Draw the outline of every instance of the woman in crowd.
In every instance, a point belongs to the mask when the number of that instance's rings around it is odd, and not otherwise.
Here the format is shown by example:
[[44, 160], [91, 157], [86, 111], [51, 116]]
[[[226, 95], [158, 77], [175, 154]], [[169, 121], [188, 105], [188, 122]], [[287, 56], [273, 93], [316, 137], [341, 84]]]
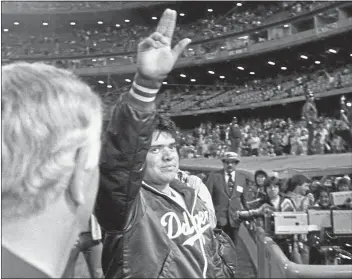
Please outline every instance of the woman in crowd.
[[350, 191], [351, 189], [350, 180], [348, 176], [348, 178], [346, 177], [342, 177], [337, 180], [336, 187], [338, 192], [346, 191]]
[[268, 174], [263, 170], [257, 170], [254, 175], [255, 181], [255, 185], [257, 188], [256, 195], [256, 199], [261, 198], [262, 198], [265, 196], [266, 196], [264, 189], [264, 183], [268, 176]]
[[316, 208], [325, 209], [329, 209], [331, 205], [329, 195], [330, 192], [328, 188], [323, 186], [319, 186], [317, 190], [317, 203], [313, 206]]
[[266, 195], [267, 199], [265, 202], [272, 206], [272, 208], [276, 211], [281, 211], [281, 203], [283, 198], [280, 194], [280, 182], [278, 178], [274, 176], [272, 176], [265, 179], [264, 184], [264, 191]]

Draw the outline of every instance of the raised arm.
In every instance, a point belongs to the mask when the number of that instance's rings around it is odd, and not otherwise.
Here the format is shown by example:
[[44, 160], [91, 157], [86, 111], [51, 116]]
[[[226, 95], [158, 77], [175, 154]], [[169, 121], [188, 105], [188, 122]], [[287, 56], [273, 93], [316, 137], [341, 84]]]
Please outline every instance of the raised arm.
[[126, 228], [128, 215], [135, 204], [143, 180], [145, 159], [150, 146], [155, 112], [155, 98], [163, 80], [172, 69], [179, 56], [186, 46], [190, 43], [190, 39], [181, 40], [172, 50], [171, 42], [176, 20], [176, 12], [167, 8], [162, 16], [155, 32], [138, 45], [137, 62], [137, 70], [131, 90], [119, 99], [117, 103], [107, 128], [106, 136], [102, 149], [100, 169], [100, 185], [97, 198], [96, 215], [100, 223], [105, 230], [122, 230]]

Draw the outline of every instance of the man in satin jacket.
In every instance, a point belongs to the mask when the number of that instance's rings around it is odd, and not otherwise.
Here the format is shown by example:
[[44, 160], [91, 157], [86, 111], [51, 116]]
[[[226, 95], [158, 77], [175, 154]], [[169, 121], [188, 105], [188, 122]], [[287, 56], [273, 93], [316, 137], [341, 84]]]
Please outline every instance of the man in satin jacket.
[[163, 80], [172, 69], [178, 57], [189, 43], [191, 39], [183, 39], [171, 50], [171, 42], [176, 20], [176, 11], [167, 9], [161, 18], [155, 33], [142, 41], [138, 46], [137, 63], [138, 69], [131, 90], [120, 98], [110, 120], [102, 149], [100, 168], [100, 186], [97, 199], [96, 215], [105, 232], [105, 236], [102, 260], [103, 271], [106, 278], [225, 278], [224, 273], [217, 265], [222, 261], [216, 252], [216, 243], [213, 230], [210, 225], [208, 208], [196, 194], [194, 190], [175, 178], [178, 170], [178, 157], [175, 139], [176, 131], [172, 121], [157, 114], [154, 100]]

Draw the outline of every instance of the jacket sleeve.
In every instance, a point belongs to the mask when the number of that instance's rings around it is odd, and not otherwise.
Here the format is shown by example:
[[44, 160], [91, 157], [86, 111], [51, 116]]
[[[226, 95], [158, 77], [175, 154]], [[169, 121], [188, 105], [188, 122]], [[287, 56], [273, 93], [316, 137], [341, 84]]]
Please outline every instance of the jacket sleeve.
[[[155, 113], [155, 106], [154, 102], [156, 94], [160, 87], [160, 82], [148, 80], [136, 74], [133, 84], [129, 92], [121, 96], [114, 110], [107, 128], [105, 139], [102, 146], [100, 166], [100, 182], [96, 204], [96, 216], [104, 230], [116, 230], [120, 231], [126, 229], [128, 224], [129, 213], [137, 201], [144, 173], [144, 168], [147, 152], [150, 147]], [[138, 218], [138, 216], [133, 216], [133, 218]]]

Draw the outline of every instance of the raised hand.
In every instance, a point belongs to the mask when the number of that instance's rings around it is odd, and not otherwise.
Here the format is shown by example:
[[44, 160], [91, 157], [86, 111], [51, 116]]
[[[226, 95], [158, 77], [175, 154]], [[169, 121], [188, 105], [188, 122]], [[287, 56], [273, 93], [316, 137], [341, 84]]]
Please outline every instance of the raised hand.
[[176, 23], [177, 14], [175, 10], [166, 9], [163, 14], [159, 22], [155, 32], [138, 44], [137, 65], [139, 73], [148, 78], [160, 80], [164, 79], [168, 73], [172, 70], [179, 56], [184, 50], [187, 45], [192, 41], [187, 38], [182, 40], [171, 49], [172, 38]]

